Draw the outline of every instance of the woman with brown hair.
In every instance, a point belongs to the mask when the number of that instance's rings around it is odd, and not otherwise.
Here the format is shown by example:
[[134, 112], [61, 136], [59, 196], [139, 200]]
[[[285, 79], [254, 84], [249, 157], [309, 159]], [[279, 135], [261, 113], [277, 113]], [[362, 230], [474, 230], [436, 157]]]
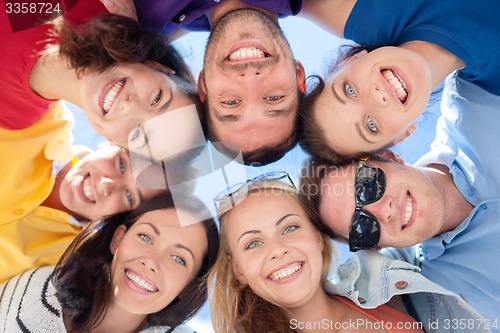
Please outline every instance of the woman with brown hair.
[[179, 213], [197, 219], [198, 213], [207, 209], [193, 197], [186, 197], [175, 205], [171, 193], [164, 193], [142, 204], [137, 210], [113, 215], [91, 224], [72, 243], [61, 260], [55, 267], [49, 266], [30, 270], [0, 285], [0, 326], [3, 332], [179, 332], [176, 328], [195, 314], [207, 298], [205, 275], [215, 261], [219, 240], [217, 227], [213, 219], [209, 218], [186, 226], [179, 218]]
[[[138, 126], [159, 114], [194, 104], [201, 115], [194, 78], [178, 52], [162, 34], [144, 30], [133, 19], [110, 14], [87, 20], [107, 10], [99, 1], [80, 1], [63, 16], [63, 23], [55, 28], [50, 24], [43, 24], [18, 32], [11, 32], [7, 15], [3, 10], [0, 19], [2, 40], [11, 45], [2, 52], [3, 57], [0, 105], [0, 127], [13, 130], [22, 129], [31, 125], [47, 112], [50, 103], [63, 99], [83, 108], [91, 125], [97, 132], [120, 146], [125, 147]], [[53, 39], [48, 34], [52, 29], [57, 31]]]

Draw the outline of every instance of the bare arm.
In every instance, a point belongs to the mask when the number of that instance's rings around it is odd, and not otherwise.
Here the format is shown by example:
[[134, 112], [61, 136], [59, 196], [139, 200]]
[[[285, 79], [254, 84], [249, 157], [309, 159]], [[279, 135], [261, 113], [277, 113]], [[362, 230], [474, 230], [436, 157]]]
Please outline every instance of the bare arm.
[[135, 4], [133, 0], [100, 0], [104, 5], [109, 12], [115, 14], [126, 16], [133, 19], [137, 21], [137, 14]]
[[339, 37], [344, 38], [344, 28], [348, 18], [357, 0], [304, 0], [303, 7], [299, 15], [300, 16], [314, 23], [329, 32]]

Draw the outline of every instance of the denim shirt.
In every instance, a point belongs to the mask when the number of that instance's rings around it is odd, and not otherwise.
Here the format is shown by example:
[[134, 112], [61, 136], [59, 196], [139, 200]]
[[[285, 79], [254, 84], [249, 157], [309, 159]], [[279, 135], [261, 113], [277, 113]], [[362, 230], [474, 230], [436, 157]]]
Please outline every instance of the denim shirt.
[[[354, 254], [350, 259], [340, 266], [332, 279], [325, 284], [325, 289], [328, 294], [337, 294], [348, 298], [361, 308], [373, 308], [386, 303], [395, 295], [407, 295], [413, 309], [413, 314], [422, 324], [423, 329], [428, 333], [441, 333], [472, 332], [477, 333], [490, 332], [481, 316], [475, 311], [460, 297], [456, 294], [432, 282], [420, 274], [420, 268], [405, 261], [390, 259], [374, 250], [368, 250]], [[460, 327], [460, 321], [471, 323], [469, 327]]]

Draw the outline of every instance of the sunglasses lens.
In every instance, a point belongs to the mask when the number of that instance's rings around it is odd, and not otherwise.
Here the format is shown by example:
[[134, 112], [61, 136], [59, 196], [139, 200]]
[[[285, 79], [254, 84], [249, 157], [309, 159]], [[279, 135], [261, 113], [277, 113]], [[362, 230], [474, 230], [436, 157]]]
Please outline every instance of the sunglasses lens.
[[383, 195], [385, 190], [386, 184], [386, 180], [384, 171], [379, 168], [365, 165], [358, 169], [356, 176], [355, 191], [356, 198], [363, 205], [367, 204], [372, 203], [380, 199]]
[[349, 236], [349, 244], [351, 252], [364, 249], [369, 249], [377, 246], [380, 239], [380, 226], [378, 221], [374, 218], [370, 216], [363, 212], [356, 211], [353, 217], [353, 221], [351, 225]]

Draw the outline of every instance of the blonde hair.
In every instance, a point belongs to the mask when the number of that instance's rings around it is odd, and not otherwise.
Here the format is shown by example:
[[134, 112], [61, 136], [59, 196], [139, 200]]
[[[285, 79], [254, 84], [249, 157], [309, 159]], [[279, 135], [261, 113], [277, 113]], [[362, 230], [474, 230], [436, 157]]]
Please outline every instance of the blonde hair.
[[[216, 332], [235, 332], [239, 333], [250, 332], [294, 332], [290, 327], [289, 319], [287, 318], [285, 309], [262, 298], [254, 293], [249, 286], [240, 284], [233, 271], [230, 259], [230, 250], [227, 242], [225, 226], [229, 211], [219, 215], [220, 225], [220, 245], [217, 259], [208, 276], [208, 281], [210, 298], [211, 318]], [[249, 185], [248, 195], [253, 195], [262, 191], [270, 191], [274, 194], [285, 193], [291, 196], [300, 204], [297, 195], [297, 190], [292, 186], [279, 181], [263, 180]], [[330, 269], [332, 258], [336, 255], [334, 246], [330, 238], [323, 234], [323, 266], [321, 278], [321, 283], [325, 282]]]

